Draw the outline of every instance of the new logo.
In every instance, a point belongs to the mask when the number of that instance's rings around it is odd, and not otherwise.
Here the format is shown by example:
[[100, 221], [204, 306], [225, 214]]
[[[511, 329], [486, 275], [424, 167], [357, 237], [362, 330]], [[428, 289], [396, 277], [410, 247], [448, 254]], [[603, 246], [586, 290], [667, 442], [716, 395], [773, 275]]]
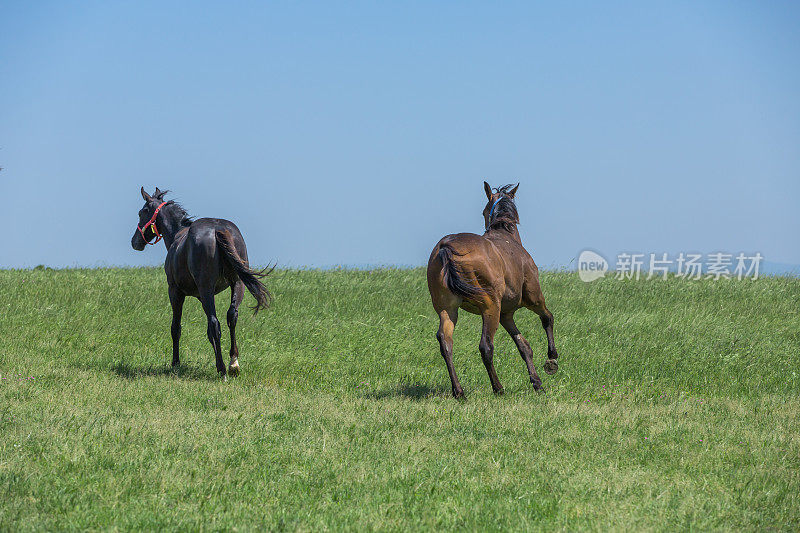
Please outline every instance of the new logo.
[[608, 270], [609, 264], [602, 256], [595, 252], [590, 250], [583, 250], [578, 257], [578, 274], [581, 280], [585, 282], [590, 282], [603, 277]]

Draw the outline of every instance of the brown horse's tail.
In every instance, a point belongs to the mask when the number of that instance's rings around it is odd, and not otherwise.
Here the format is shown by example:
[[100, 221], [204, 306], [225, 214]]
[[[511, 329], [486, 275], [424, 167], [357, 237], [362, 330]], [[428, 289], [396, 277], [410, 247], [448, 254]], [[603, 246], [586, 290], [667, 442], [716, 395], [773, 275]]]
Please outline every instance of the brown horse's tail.
[[451, 246], [445, 243], [440, 245], [438, 256], [443, 266], [443, 280], [448, 289], [454, 294], [469, 299], [486, 293], [481, 287], [477, 287], [470, 284], [465, 280], [462, 272], [453, 259], [453, 255], [461, 255], [454, 251]]
[[260, 279], [271, 273], [275, 269], [268, 267], [260, 271], [253, 271], [242, 259], [237, 252], [230, 232], [226, 230], [216, 230], [216, 240], [226, 260], [252, 295], [256, 299], [257, 303], [253, 308], [255, 315], [259, 310], [268, 308], [272, 298], [270, 293]]

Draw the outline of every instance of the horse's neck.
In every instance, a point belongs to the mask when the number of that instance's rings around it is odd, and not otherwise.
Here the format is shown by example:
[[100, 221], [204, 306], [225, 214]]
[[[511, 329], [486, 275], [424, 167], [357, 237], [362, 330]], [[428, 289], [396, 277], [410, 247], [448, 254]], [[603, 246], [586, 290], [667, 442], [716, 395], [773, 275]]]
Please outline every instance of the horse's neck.
[[510, 236], [517, 242], [521, 245], [521, 238], [516, 225], [512, 225], [513, 231], [510, 231], [501, 226], [492, 227], [488, 229], [485, 233], [486, 236]]
[[159, 229], [162, 235], [165, 246], [167, 250], [171, 247], [177, 234], [182, 228], [181, 220], [174, 216], [168, 213], [164, 213], [162, 217], [158, 217], [161, 219], [161, 225]]

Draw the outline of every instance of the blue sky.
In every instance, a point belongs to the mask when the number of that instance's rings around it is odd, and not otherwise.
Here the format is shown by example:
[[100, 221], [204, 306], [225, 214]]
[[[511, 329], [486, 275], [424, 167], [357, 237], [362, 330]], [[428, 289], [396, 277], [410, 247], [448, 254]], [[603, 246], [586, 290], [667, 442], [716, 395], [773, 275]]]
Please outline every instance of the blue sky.
[[163, 246], [137, 253], [129, 246], [142, 202], [138, 189], [170, 188], [192, 215], [230, 218], [242, 228], [253, 263], [290, 266], [423, 265], [436, 241], [446, 233], [483, 231], [484, 178], [493, 185], [521, 181], [518, 197], [523, 242], [541, 266], [568, 265], [584, 247], [612, 256], [618, 252], [761, 252], [768, 261], [800, 265], [800, 17], [800, 4], [773, 2], [556, 3], [420, 2], [395, 3], [289, 2], [252, 3], [104, 2], [3, 2], [0, 6], [0, 175], [5, 226], [0, 267], [158, 265], [164, 260]]

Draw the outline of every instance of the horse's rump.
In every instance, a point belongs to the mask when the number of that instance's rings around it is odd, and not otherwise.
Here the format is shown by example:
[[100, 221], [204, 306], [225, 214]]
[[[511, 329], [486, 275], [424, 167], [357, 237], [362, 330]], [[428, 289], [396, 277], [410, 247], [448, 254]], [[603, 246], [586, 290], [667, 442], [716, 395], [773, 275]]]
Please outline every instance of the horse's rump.
[[464, 258], [471, 253], [478, 243], [469, 241], [482, 238], [480, 236], [468, 234], [460, 234], [446, 236], [437, 244], [438, 250], [435, 255], [441, 265], [441, 280], [450, 292], [467, 300], [486, 294], [485, 290], [479, 285], [470, 280], [470, 274], [474, 274], [468, 263]]
[[274, 267], [270, 268], [268, 267], [260, 271], [252, 270], [249, 266], [240, 256], [236, 249], [233, 237], [229, 230], [216, 229], [215, 234], [216, 240], [224, 260], [230, 268], [243, 283], [256, 300], [257, 304], [253, 308], [255, 314], [261, 309], [265, 309], [269, 307], [272, 297], [266, 287], [260, 280], [274, 270]]

